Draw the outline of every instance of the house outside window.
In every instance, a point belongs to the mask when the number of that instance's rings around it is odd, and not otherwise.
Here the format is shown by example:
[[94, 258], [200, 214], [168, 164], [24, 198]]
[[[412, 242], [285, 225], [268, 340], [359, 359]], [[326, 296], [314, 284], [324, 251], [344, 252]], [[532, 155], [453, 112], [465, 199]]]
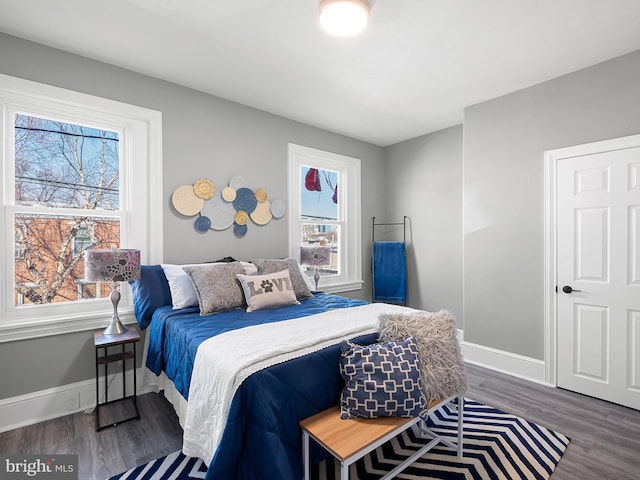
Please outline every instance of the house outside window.
[[27, 233], [26, 228], [26, 224], [17, 222], [15, 226], [14, 237], [14, 243], [15, 259], [23, 259], [25, 254], [26, 248], [25, 240]]
[[[158, 112], [57, 88], [0, 75], [0, 96], [3, 161], [0, 186], [3, 205], [0, 218], [4, 231], [14, 233], [1, 237], [0, 310], [0, 341], [90, 329], [103, 326], [113, 308], [108, 301], [108, 286], [84, 283], [84, 251], [88, 248], [139, 248], [144, 263], [157, 262], [161, 243], [161, 209], [152, 208], [151, 197], [160, 204], [161, 163], [160, 147], [152, 138], [160, 138], [161, 117]], [[123, 287], [120, 313], [132, 320], [131, 301], [128, 287]]]
[[[328, 248], [330, 253], [327, 264], [318, 266], [320, 276], [319, 289], [328, 292], [341, 292], [360, 289], [362, 285], [361, 264], [360, 175], [360, 160], [330, 152], [326, 152], [294, 144], [289, 144], [288, 166], [289, 184], [289, 247], [291, 256], [300, 260], [300, 247], [308, 247], [319, 246]], [[315, 274], [315, 266], [302, 267], [310, 278]]]
[[[78, 255], [83, 253], [87, 249], [93, 246], [92, 233], [94, 229], [94, 225], [87, 226], [85, 222], [76, 229], [73, 235], [72, 244], [72, 250], [74, 255]], [[115, 224], [114, 229], [115, 231]]]

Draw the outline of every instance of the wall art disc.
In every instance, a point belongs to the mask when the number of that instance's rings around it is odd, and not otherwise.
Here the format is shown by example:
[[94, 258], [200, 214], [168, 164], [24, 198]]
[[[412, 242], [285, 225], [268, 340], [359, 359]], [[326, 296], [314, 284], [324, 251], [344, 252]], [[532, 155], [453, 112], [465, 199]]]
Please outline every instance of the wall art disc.
[[223, 200], [220, 192], [216, 192], [210, 200], [205, 201], [201, 213], [201, 215], [208, 217], [211, 221], [210, 229], [215, 230], [224, 230], [232, 226], [236, 212], [232, 204], [228, 203]]
[[222, 197], [225, 201], [229, 202], [233, 202], [235, 200], [236, 196], [236, 190], [233, 188], [228, 186], [223, 188], [222, 193]]
[[209, 179], [205, 178], [201, 178], [196, 181], [193, 186], [194, 191], [197, 197], [201, 198], [206, 200], [212, 198], [216, 190], [214, 182]]
[[270, 202], [266, 201], [265, 202], [259, 203], [254, 211], [250, 215], [252, 221], [258, 225], [265, 225], [270, 222], [272, 218], [271, 207]]
[[236, 197], [233, 203], [233, 207], [238, 211], [244, 211], [249, 214], [253, 212], [257, 205], [257, 201], [256, 197], [254, 193], [251, 189], [247, 188], [241, 188], [236, 190]]
[[242, 225], [234, 224], [234, 234], [238, 237], [244, 237], [246, 234], [248, 229], [247, 225]]
[[204, 204], [204, 200], [202, 198], [198, 198], [195, 193], [192, 185], [183, 185], [175, 189], [172, 195], [172, 203], [175, 209], [181, 214], [187, 216], [192, 216], [200, 212]]
[[268, 195], [266, 190], [262, 188], [255, 190], [255, 196], [258, 202], [261, 203], [265, 202], [267, 199]]
[[274, 218], [279, 219], [283, 217], [285, 215], [286, 211], [286, 207], [285, 203], [281, 200], [279, 199], [275, 199], [271, 204], [271, 212]]
[[248, 184], [246, 179], [244, 177], [240, 176], [235, 176], [231, 178], [229, 182], [229, 186], [236, 190], [247, 187]]
[[202, 215], [198, 217], [194, 223], [194, 226], [195, 230], [201, 233], [207, 232], [210, 229], [211, 225], [211, 220], [206, 216], [202, 216]]
[[246, 225], [246, 222], [247, 224], [249, 218], [247, 212], [240, 210], [242, 211], [239, 211], [235, 214], [234, 219], [235, 224], [240, 225]]

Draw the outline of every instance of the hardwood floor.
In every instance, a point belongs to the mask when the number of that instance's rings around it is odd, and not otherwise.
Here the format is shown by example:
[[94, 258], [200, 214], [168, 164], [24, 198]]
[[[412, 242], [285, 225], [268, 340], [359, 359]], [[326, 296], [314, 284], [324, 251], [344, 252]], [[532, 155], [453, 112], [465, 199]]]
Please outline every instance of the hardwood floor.
[[[0, 451], [4, 454], [78, 454], [78, 479], [83, 480], [101, 480], [180, 449], [182, 444], [182, 431], [172, 407], [161, 394], [150, 393], [138, 396], [138, 403], [141, 419], [128, 422], [96, 432], [95, 427], [95, 416], [92, 410], [62, 417], [0, 434]], [[102, 418], [104, 409], [100, 409]]]
[[[571, 443], [551, 478], [555, 480], [638, 480], [640, 476], [640, 412], [560, 389], [554, 389], [468, 364], [469, 388], [467, 396], [563, 433], [571, 437]], [[4, 454], [20, 453], [47, 454], [79, 454], [79, 478], [83, 480], [104, 479], [127, 469], [180, 449], [182, 432], [172, 408], [162, 395], [146, 394], [138, 397], [141, 419], [96, 432], [93, 412], [78, 413], [0, 434], [0, 451]]]

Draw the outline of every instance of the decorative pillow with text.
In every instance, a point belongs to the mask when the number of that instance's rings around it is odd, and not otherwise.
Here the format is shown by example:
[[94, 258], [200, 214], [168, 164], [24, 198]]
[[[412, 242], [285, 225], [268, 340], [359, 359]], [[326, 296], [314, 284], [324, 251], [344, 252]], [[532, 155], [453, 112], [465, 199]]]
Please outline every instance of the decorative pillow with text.
[[243, 289], [246, 302], [248, 306], [246, 311], [251, 312], [255, 310], [269, 308], [274, 308], [291, 305], [299, 304], [296, 297], [289, 273], [288, 268], [282, 271], [260, 275], [250, 275], [238, 274], [237, 277]]

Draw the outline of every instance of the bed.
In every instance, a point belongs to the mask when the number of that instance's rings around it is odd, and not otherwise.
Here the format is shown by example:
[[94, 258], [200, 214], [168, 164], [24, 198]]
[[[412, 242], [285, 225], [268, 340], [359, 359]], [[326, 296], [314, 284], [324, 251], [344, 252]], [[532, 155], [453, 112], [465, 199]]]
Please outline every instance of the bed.
[[[187, 455], [200, 457], [208, 464], [207, 479], [298, 479], [303, 477], [302, 449], [299, 421], [337, 404], [344, 384], [338, 368], [341, 353], [340, 342], [348, 339], [361, 346], [377, 341], [378, 319], [381, 314], [415, 311], [398, 305], [374, 304], [320, 292], [296, 297], [291, 304], [247, 311], [248, 289], [242, 308], [223, 309], [211, 315], [201, 315], [206, 299], [201, 297], [192, 271], [199, 304], [175, 308], [175, 291], [170, 286], [171, 275], [159, 265], [143, 266], [141, 279], [130, 282], [134, 296], [134, 310], [140, 327], [147, 330], [144, 360], [146, 366], [153, 374], [152, 380], [173, 404], [184, 430], [183, 452]], [[295, 275], [300, 288], [299, 265], [287, 260], [290, 277]], [[311, 463], [319, 462], [327, 453], [317, 448], [311, 451]], [[246, 263], [243, 271], [254, 276], [261, 272], [249, 271]], [[229, 371], [222, 375], [217, 372], [228, 367]], [[194, 266], [202, 271], [211, 267]]]

